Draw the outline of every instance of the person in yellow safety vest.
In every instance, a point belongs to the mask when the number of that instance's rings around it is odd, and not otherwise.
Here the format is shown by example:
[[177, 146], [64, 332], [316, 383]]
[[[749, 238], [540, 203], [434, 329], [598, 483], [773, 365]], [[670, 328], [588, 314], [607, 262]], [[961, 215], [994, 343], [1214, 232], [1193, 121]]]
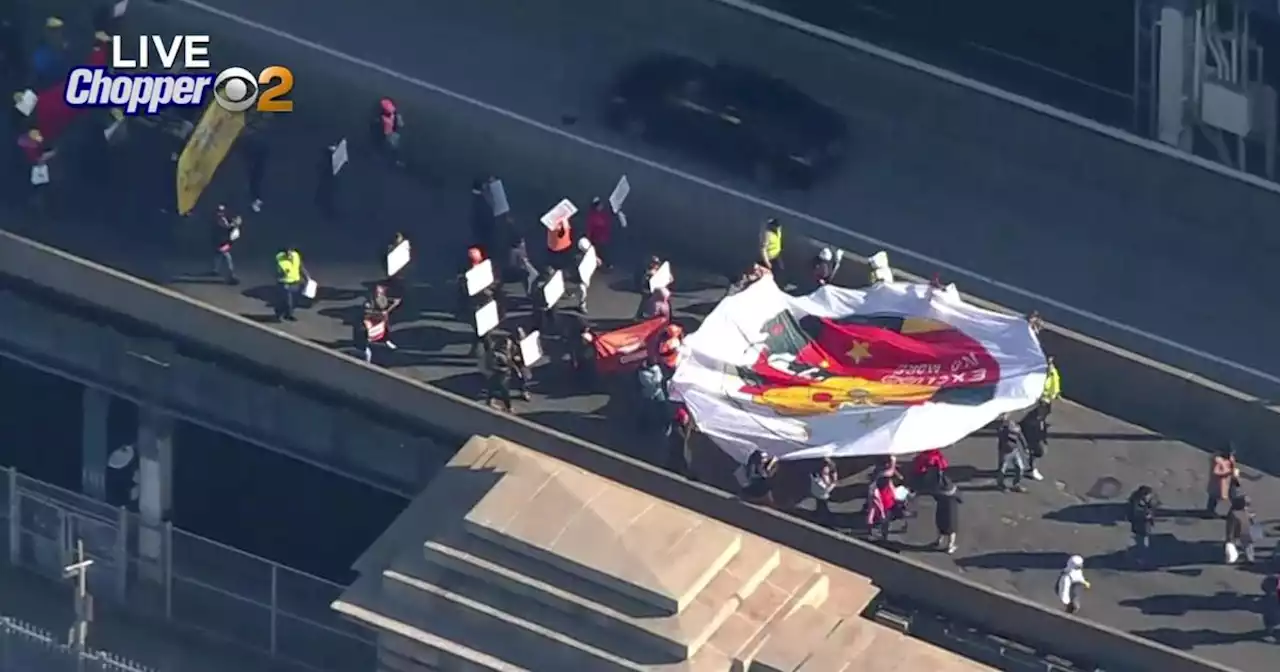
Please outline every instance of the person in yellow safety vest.
[[297, 321], [294, 315], [294, 309], [297, 302], [297, 296], [302, 292], [306, 275], [300, 252], [290, 246], [279, 250], [275, 257], [277, 278], [281, 291], [279, 299], [275, 307], [275, 315], [277, 320]]
[[1043, 412], [1046, 417], [1051, 410], [1052, 404], [1061, 394], [1061, 385], [1059, 372], [1055, 365], [1054, 358], [1051, 356], [1047, 358], [1048, 369], [1044, 388], [1039, 402], [1043, 408]]
[[762, 265], [770, 270], [781, 284], [780, 277], [784, 271], [782, 259], [783, 243], [782, 225], [774, 218], [770, 218], [766, 222], [762, 231], [760, 244], [761, 260]]

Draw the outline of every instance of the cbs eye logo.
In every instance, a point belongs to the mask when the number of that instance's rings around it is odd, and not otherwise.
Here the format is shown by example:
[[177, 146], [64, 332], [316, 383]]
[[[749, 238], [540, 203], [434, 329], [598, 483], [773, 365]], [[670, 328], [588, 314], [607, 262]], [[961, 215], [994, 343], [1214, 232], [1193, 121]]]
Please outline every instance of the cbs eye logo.
[[278, 65], [265, 68], [256, 76], [247, 69], [239, 67], [231, 67], [219, 73], [215, 78], [213, 92], [215, 101], [226, 110], [234, 112], [244, 112], [254, 107], [261, 112], [293, 112], [293, 101], [283, 98], [292, 92], [294, 85], [294, 76], [290, 69]]

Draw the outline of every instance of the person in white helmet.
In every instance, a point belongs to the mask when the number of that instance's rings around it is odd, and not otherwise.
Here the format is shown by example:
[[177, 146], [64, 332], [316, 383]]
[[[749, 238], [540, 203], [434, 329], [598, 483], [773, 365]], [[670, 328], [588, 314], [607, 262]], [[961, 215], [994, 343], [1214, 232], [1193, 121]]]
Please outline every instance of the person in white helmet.
[[1083, 574], [1084, 560], [1080, 555], [1072, 555], [1068, 560], [1067, 564], [1059, 575], [1056, 584], [1056, 592], [1067, 613], [1077, 613], [1080, 607], [1080, 593], [1082, 589], [1087, 589], [1092, 586]]
[[833, 252], [831, 248], [823, 247], [813, 261], [811, 269], [813, 282], [819, 287], [826, 285], [833, 281], [843, 259], [843, 250]]

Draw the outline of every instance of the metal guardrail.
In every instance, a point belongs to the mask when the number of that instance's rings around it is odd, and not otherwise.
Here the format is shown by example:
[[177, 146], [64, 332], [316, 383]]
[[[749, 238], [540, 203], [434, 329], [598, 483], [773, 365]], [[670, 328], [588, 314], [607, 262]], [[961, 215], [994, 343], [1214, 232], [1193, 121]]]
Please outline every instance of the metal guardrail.
[[0, 672], [156, 672], [151, 668], [104, 651], [94, 650], [81, 651], [60, 641], [50, 632], [20, 620], [6, 617], [0, 617]]
[[343, 672], [373, 668], [376, 655], [373, 632], [338, 615], [329, 606], [345, 587], [179, 529], [170, 524], [147, 525], [134, 513], [5, 469], [0, 472], [0, 530], [0, 555], [12, 565], [60, 580], [64, 566], [71, 564], [77, 539], [84, 542], [86, 556], [94, 560], [88, 574], [89, 590], [99, 602], [111, 602], [132, 612], [262, 652], [280, 662], [316, 672]]

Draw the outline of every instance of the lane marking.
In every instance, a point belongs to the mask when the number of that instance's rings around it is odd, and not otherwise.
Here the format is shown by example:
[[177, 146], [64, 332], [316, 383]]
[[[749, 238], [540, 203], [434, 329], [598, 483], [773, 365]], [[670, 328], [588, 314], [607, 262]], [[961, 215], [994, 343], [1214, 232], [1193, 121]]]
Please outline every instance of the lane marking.
[[1272, 384], [1280, 385], [1280, 377], [1140, 329], [955, 265], [938, 258], [916, 252], [880, 239], [846, 229], [816, 217], [719, 184], [687, 172], [568, 132], [561, 129], [369, 61], [253, 20], [213, 7], [197, 0], [177, 0], [182, 4], [245, 27], [251, 28], [353, 65], [359, 66], [396, 80], [467, 104], [584, 146], [622, 158], [759, 206], [777, 211], [790, 218], [804, 220], [835, 236], [854, 239], [857, 243], [848, 247], [884, 250], [954, 276], [969, 280], [1107, 327], [1254, 377]]

